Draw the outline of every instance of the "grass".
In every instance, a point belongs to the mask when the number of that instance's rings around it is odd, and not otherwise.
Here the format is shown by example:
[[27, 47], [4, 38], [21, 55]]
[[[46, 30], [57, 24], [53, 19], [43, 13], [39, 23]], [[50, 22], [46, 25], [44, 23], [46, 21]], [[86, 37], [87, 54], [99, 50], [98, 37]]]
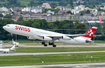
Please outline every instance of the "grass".
[[20, 1], [22, 5], [28, 6], [27, 5], [31, 2], [24, 1]]
[[105, 3], [102, 3], [102, 5], [105, 5]]
[[[83, 53], [81, 54], [60, 54], [54, 55], [56, 54], [50, 55], [41, 55], [37, 56], [39, 55], [35, 56], [34, 55], [24, 56], [0, 56], [0, 66], [4, 66], [19, 65], [36, 65], [50, 64], [61, 64], [76, 63], [85, 63], [89, 62], [87, 63], [98, 62], [105, 62], [105, 53], [84, 53], [86, 54]], [[42, 61], [44, 61], [44, 63], [42, 64]]]
[[[40, 42], [41, 44], [42, 41], [30, 40], [26, 39], [28, 40], [17, 40], [17, 42], [22, 43], [33, 43], [34, 42], [35, 43]], [[1, 40], [5, 43], [11, 43], [11, 40]], [[94, 41], [94, 43], [105, 43], [105, 41]], [[15, 41], [16, 41], [16, 40], [15, 39]]]
[[[36, 65], [51, 64], [62, 64], [77, 63], [86, 63], [101, 62], [105, 62], [105, 53], [101, 53], [102, 52], [98, 53], [88, 53], [72, 54], [60, 54], [44, 55], [33, 55], [17, 56], [0, 56], [0, 66], [8, 66], [23, 65]], [[57, 48], [49, 47], [16, 47], [16, 51], [12, 51], [12, 52], [19, 53], [34, 53], [49, 52], [70, 52], [85, 51], [105, 51], [105, 47], [55, 47]], [[19, 43], [27, 43], [25, 42], [29, 43], [33, 43], [33, 41], [27, 40], [18, 40]], [[10, 43], [10, 40], [7, 40], [3, 42]], [[101, 43], [99, 42], [101, 41], [97, 42], [97, 43]], [[44, 63], [41, 62], [44, 61]], [[103, 42], [104, 44], [104, 41]]]
[[105, 51], [105, 47], [55, 47], [57, 48], [49, 47], [19, 47], [17, 48], [16, 46], [16, 51], [12, 51], [12, 52], [23, 53], [35, 53], [48, 52], [71, 52], [84, 51]]
[[[31, 43], [35, 42], [33, 43], [41, 42], [43, 41], [39, 41], [27, 40], [16, 40], [18, 41], [14, 40], [17, 42], [22, 43]], [[11, 43], [13, 41], [11, 40], [3, 40], [4, 43]]]
[[[22, 6], [24, 4], [25, 6], [29, 6], [27, 5], [29, 4], [31, 0], [19, 0], [17, 1], [21, 2]], [[47, 1], [49, 4], [54, 3], [58, 3], [58, 1]], [[38, 2], [38, 0], [34, 0], [34, 2]]]
[[105, 41], [96, 41], [93, 43], [105, 43]]
[[[8, 66], [23, 65], [35, 65], [51, 64], [62, 64], [77, 63], [86, 63], [101, 62], [105, 62], [105, 53], [101, 53], [102, 52], [98, 53], [88, 53], [72, 54], [60, 54], [44, 55], [33, 55], [17, 56], [0, 56], [0, 66]], [[49, 47], [16, 47], [16, 51], [16, 52], [29, 53], [48, 52], [67, 52], [82, 51], [101, 51], [105, 50], [105, 47], [55, 47], [57, 48]], [[44, 63], [42, 64], [42, 61], [44, 61]], [[15, 52], [15, 51], [11, 51], [14, 52]]]

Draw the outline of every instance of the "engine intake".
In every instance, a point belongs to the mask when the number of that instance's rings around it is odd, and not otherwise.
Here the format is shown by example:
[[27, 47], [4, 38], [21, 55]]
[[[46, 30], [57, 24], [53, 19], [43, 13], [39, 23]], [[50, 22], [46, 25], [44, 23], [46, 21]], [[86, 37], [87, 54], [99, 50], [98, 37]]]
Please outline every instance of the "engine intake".
[[47, 41], [51, 41], [52, 39], [52, 38], [45, 36], [44, 35], [43, 40]]
[[62, 39], [67, 40], [71, 40], [71, 38], [66, 36], [62, 36]]
[[86, 43], [91, 43], [93, 41], [89, 40], [86, 40]]
[[29, 36], [26, 38], [30, 39], [34, 39], [35, 38]]

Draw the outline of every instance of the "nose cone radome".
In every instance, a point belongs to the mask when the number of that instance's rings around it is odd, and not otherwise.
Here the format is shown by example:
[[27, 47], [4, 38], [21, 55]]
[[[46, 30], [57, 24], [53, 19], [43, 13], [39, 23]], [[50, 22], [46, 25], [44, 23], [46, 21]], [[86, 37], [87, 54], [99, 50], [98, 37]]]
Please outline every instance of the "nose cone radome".
[[6, 29], [6, 26], [3, 26], [3, 29]]

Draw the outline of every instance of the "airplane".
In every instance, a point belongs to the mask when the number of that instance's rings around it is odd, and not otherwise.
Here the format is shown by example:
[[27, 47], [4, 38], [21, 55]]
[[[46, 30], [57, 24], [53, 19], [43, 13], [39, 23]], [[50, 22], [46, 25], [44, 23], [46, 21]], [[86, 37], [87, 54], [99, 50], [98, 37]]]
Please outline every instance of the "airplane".
[[2, 49], [2, 42], [0, 45], [0, 49]]
[[0, 41], [0, 43], [3, 43], [3, 41]]
[[67, 44], [82, 44], [91, 43], [92, 42], [91, 38], [92, 38], [94, 34], [97, 29], [97, 27], [93, 27], [86, 32], [87, 33], [81, 34], [75, 34], [73, 35], [69, 34], [65, 34], [49, 31], [36, 28], [29, 27], [21, 25], [15, 24], [8, 24], [4, 26], [3, 25], [3, 29], [4, 29], [9, 32], [15, 34], [22, 35], [23, 36], [27, 36], [28, 39], [36, 39], [43, 40], [42, 44], [45, 46], [46, 46], [48, 45], [44, 42], [47, 41], [49, 42], [49, 45], [53, 45], [53, 47], [55, 47], [57, 46], [53, 43], [55, 42], [57, 42], [55, 41]]
[[[9, 49], [0, 49], [0, 52], [7, 53], [11, 51], [15, 50], [15, 45], [14, 45]], [[2, 46], [2, 44], [0, 44], [1, 48]]]
[[19, 43], [14, 41], [12, 38], [12, 45], [14, 45], [18, 47], [19, 45]]

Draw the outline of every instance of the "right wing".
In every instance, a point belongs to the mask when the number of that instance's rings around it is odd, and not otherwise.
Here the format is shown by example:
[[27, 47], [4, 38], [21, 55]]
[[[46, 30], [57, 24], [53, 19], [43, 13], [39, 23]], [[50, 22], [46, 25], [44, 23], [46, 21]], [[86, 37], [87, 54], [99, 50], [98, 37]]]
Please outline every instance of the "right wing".
[[76, 34], [72, 35], [68, 34], [62, 34], [60, 35], [37, 35], [40, 37], [44, 38], [45, 37], [52, 38], [52, 40], [56, 40], [63, 39], [73, 39], [73, 38], [85, 35], [88, 35], [86, 34]]
[[38, 36], [43, 38], [46, 37], [52, 38], [53, 40], [57, 40], [62, 39], [62, 34], [61, 36], [57, 35], [40, 35]]

